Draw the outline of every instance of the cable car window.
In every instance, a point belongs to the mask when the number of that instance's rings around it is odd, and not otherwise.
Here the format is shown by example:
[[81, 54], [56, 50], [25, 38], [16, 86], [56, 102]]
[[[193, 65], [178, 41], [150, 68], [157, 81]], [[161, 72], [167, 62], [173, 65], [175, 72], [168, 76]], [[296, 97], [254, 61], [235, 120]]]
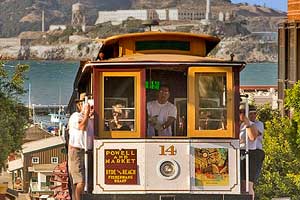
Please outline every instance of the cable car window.
[[135, 131], [135, 115], [134, 82], [134, 77], [116, 77], [111, 76], [107, 77], [104, 77], [104, 129], [107, 131]]
[[195, 76], [196, 85], [195, 89], [196, 89], [195, 93], [196, 97], [196, 105], [195, 120], [196, 118], [195, 129], [198, 130], [227, 130], [227, 104], [226, 77], [226, 73], [196, 73]]
[[136, 41], [135, 45], [136, 51], [151, 50], [175, 50], [186, 51], [190, 51], [190, 42], [188, 41], [181, 41], [163, 40], [159, 40], [155, 41], [151, 40], [152, 41]]

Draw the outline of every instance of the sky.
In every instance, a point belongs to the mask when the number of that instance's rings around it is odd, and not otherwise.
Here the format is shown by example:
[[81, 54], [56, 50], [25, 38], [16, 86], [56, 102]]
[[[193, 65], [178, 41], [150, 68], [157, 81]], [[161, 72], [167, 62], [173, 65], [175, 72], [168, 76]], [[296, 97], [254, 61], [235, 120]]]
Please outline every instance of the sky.
[[246, 3], [244, 2], [254, 5], [254, 4], [259, 5], [266, 5], [266, 7], [269, 7], [274, 9], [281, 10], [286, 12], [287, 10], [287, 1], [289, 0], [231, 0], [232, 3]]

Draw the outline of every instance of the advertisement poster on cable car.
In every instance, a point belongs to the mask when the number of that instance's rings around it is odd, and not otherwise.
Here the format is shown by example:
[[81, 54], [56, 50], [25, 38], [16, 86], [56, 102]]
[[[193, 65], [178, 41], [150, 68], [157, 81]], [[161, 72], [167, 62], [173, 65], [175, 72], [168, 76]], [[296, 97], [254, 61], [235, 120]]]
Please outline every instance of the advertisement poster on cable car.
[[194, 156], [195, 172], [195, 186], [228, 186], [229, 184], [228, 160], [228, 149], [226, 148], [196, 148], [194, 149], [195, 153]]
[[137, 149], [105, 149], [104, 151], [105, 163], [105, 184], [109, 184], [113, 185], [117, 184], [132, 185], [137, 184]]

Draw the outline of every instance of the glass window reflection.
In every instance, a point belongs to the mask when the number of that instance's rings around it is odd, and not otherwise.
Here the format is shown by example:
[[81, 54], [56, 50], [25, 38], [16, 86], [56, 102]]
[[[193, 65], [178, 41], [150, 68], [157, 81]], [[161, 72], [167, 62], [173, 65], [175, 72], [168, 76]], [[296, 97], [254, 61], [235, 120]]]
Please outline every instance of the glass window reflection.
[[134, 90], [134, 77], [118, 77], [108, 76], [104, 78], [104, 125], [105, 131], [135, 131], [135, 102], [134, 95], [135, 97]]
[[195, 120], [196, 118], [195, 127], [196, 130], [227, 130], [227, 102], [226, 79], [226, 73], [196, 73], [196, 83], [195, 81], [196, 87], [196, 92], [195, 90], [196, 98], [196, 105]]

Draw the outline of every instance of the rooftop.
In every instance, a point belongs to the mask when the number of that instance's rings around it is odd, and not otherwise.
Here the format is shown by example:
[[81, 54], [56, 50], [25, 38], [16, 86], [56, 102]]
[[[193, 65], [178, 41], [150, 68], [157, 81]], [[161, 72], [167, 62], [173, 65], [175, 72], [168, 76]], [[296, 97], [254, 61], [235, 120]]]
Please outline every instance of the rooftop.
[[45, 149], [61, 145], [65, 144], [65, 142], [61, 136], [54, 136], [56, 137], [51, 137], [34, 141], [25, 143], [22, 146], [22, 150], [23, 154], [24, 154], [28, 153]]
[[53, 135], [46, 131], [42, 129], [37, 125], [34, 125], [30, 127], [25, 131], [25, 137], [23, 139], [23, 143], [29, 142], [42, 139], [46, 138], [53, 137]]

